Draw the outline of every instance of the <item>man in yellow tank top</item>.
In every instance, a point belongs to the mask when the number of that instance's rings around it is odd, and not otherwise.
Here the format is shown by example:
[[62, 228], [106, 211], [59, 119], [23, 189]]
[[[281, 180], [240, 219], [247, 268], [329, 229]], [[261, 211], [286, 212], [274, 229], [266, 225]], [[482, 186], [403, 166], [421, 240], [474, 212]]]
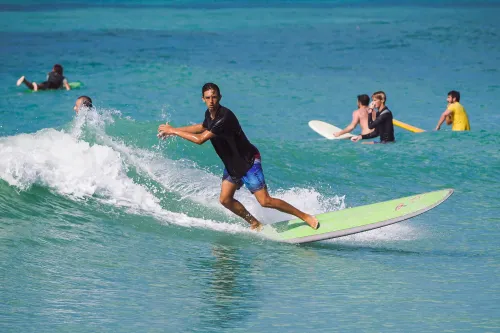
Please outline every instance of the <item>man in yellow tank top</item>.
[[457, 91], [449, 91], [447, 99], [448, 105], [446, 110], [444, 111], [439, 120], [435, 130], [439, 130], [442, 124], [445, 120], [448, 125], [452, 124], [452, 131], [470, 131], [470, 126], [467, 114], [463, 106], [459, 103], [460, 99], [460, 93]]

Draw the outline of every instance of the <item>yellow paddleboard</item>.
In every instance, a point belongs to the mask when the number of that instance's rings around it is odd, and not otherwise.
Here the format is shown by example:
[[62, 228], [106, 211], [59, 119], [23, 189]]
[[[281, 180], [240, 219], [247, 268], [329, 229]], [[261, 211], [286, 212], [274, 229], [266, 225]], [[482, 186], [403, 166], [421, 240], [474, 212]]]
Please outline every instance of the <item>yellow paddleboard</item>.
[[425, 132], [425, 131], [421, 129], [408, 124], [402, 122], [395, 119], [393, 119], [393, 125], [397, 126], [404, 129], [412, 132], [417, 133]]

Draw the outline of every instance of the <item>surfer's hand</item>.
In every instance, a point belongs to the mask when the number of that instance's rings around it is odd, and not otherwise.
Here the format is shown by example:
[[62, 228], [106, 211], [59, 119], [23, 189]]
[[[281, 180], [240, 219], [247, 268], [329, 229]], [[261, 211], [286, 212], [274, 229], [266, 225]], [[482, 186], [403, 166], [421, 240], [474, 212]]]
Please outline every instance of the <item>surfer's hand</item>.
[[359, 136], [355, 136], [351, 138], [352, 143], [353, 142], [356, 142], [360, 140], [362, 137], [361, 135], [357, 135]]
[[173, 134], [173, 132], [174, 128], [170, 125], [167, 123], [159, 126], [158, 131], [158, 132], [162, 132], [167, 135], [169, 135]]
[[340, 136], [339, 133], [341, 132], [336, 132], [332, 134], [336, 137], [339, 137]]
[[373, 100], [369, 105], [369, 110], [371, 111], [367, 111], [370, 113], [375, 107], [375, 103]]
[[159, 126], [158, 131], [157, 137], [163, 139], [168, 136], [173, 135], [173, 132], [174, 128], [170, 125], [167, 123]]
[[170, 136], [168, 135], [163, 132], [159, 132], [157, 135], [157, 137], [162, 139], [163, 141], [166, 137]]

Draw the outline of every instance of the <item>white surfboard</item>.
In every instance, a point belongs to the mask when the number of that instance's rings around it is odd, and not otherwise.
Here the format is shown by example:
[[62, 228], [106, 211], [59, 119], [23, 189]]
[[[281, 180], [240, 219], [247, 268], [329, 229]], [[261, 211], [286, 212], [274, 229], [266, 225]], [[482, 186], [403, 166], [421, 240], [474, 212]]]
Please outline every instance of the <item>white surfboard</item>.
[[347, 133], [337, 137], [334, 136], [333, 133], [341, 131], [342, 129], [335, 126], [326, 122], [321, 121], [317, 120], [312, 120], [308, 123], [311, 129], [312, 129], [319, 134], [326, 138], [330, 140], [343, 139], [348, 139], [354, 136], [353, 134]]

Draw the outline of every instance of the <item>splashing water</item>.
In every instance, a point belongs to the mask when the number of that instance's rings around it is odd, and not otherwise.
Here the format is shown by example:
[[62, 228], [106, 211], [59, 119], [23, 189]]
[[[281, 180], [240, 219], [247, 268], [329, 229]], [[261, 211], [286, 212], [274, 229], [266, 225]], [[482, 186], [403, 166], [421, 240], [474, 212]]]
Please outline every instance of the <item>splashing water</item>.
[[[103, 110], [91, 109], [80, 112], [75, 118], [68, 130], [44, 129], [32, 134], [22, 134], [0, 139], [0, 177], [10, 185], [25, 191], [35, 184], [46, 187], [59, 194], [72, 200], [80, 200], [92, 197], [103, 203], [124, 209], [129, 213], [150, 215], [166, 223], [206, 228], [229, 232], [245, 232], [249, 229], [241, 224], [217, 222], [209, 219], [190, 217], [183, 213], [172, 212], [161, 207], [159, 196], [173, 192], [183, 200], [190, 200], [206, 207], [220, 211], [231, 220], [235, 216], [219, 204], [220, 177], [198, 168], [191, 160], [172, 160], [164, 157], [159, 152], [133, 147], [105, 133], [106, 126], [112, 124], [117, 117], [121, 118], [121, 113], [116, 110]], [[343, 197], [326, 198], [313, 189], [293, 188], [279, 191], [271, 195], [287, 201], [298, 208], [311, 213], [317, 213], [345, 208]], [[243, 189], [237, 192], [237, 198], [260, 220], [265, 222], [284, 220], [291, 217], [276, 210], [262, 208], [250, 193]], [[138, 183], [130, 174], [132, 167], [139, 174], [149, 180], [145, 183], [155, 182], [161, 186], [160, 191], [156, 187]]]

